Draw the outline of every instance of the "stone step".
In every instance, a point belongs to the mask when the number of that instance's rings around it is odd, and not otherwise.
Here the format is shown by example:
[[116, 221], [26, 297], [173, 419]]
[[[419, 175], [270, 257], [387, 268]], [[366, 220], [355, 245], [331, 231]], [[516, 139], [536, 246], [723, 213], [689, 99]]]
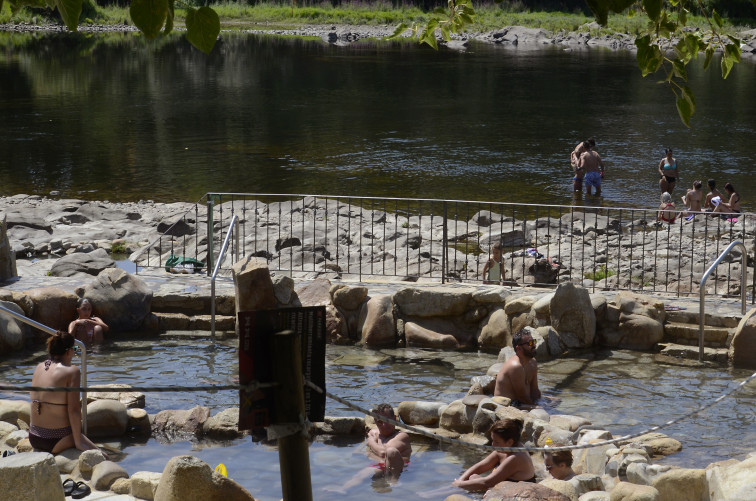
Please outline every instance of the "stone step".
[[[700, 325], [696, 324], [668, 322], [664, 324], [665, 340], [687, 345], [693, 344], [698, 345]], [[704, 345], [721, 348], [728, 347], [734, 330], [726, 327], [713, 327], [704, 325]]]
[[[154, 312], [158, 319], [158, 328], [160, 332], [171, 331], [211, 331], [211, 315], [188, 315], [181, 313], [176, 313]], [[216, 315], [215, 319], [216, 325], [216, 331], [235, 331], [235, 316], [223, 315]]]
[[[698, 360], [699, 354], [699, 350], [698, 346], [689, 346], [672, 343], [660, 344], [663, 348], [659, 355], [678, 359], [693, 360]], [[724, 348], [713, 348], [704, 346], [704, 360], [720, 363], [727, 363], [728, 359], [728, 349]]]
[[[714, 311], [711, 305], [707, 303], [705, 311], [705, 326], [718, 327], [733, 328], [737, 327], [742, 316], [737, 312], [721, 312]], [[700, 314], [699, 307], [666, 312], [666, 321], [670, 323], [687, 324], [699, 325]]]

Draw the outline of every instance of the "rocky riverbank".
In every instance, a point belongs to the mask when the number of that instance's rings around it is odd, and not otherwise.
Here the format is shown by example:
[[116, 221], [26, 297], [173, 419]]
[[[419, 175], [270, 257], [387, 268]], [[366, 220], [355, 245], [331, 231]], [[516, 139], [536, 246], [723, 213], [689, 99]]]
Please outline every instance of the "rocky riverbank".
[[[579, 32], [553, 32], [540, 28], [531, 28], [519, 26], [504, 26], [498, 29], [485, 32], [467, 32], [460, 34], [452, 34], [452, 42], [440, 41], [440, 45], [456, 50], [465, 50], [467, 42], [474, 41], [503, 46], [520, 46], [555, 45], [570, 49], [598, 47], [613, 49], [635, 50], [634, 35], [619, 33], [598, 36], [594, 36], [589, 32], [599, 30], [600, 26], [596, 22], [584, 24]], [[258, 27], [247, 28], [233, 32], [271, 35], [321, 38], [324, 42], [340, 45], [352, 43], [360, 40], [385, 38], [393, 33], [396, 27], [392, 25], [356, 25], [340, 24], [318, 25], [304, 24], [293, 27], [288, 22], [286, 27], [277, 27], [270, 23], [260, 23]], [[65, 26], [56, 24], [44, 24], [9, 23], [0, 25], [0, 31], [33, 32], [66, 32]], [[81, 25], [78, 30], [84, 33], [131, 32], [137, 31], [135, 27], [130, 25]], [[743, 58], [756, 58], [756, 28], [739, 33], [743, 43], [741, 47]], [[219, 37], [223, 38], [223, 30]]]

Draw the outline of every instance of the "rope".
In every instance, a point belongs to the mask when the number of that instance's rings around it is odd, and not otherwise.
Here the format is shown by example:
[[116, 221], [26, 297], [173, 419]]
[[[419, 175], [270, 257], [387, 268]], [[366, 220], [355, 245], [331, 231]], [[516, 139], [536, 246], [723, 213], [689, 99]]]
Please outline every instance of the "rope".
[[318, 392], [352, 409], [410, 431], [417, 434], [431, 438], [443, 443], [477, 449], [502, 451], [503, 452], [550, 452], [585, 449], [623, 442], [665, 428], [697, 414], [717, 404], [730, 395], [738, 391], [756, 377], [756, 371], [737, 386], [726, 392], [714, 400], [694, 410], [660, 425], [654, 426], [640, 432], [626, 435], [616, 438], [588, 444], [564, 446], [532, 447], [498, 447], [476, 444], [460, 440], [440, 436], [428, 431], [390, 419], [358, 406], [348, 401], [326, 391], [309, 381], [305, 381], [305, 385]]
[[[694, 410], [660, 425], [653, 426], [645, 430], [616, 438], [588, 444], [563, 446], [533, 447], [497, 447], [477, 444], [438, 435], [420, 428], [387, 418], [350, 402], [321, 388], [310, 381], [305, 380], [304, 384], [315, 391], [352, 409], [369, 416], [392, 424], [398, 427], [443, 443], [477, 449], [502, 451], [503, 452], [548, 452], [585, 449], [620, 443], [653, 432], [663, 429], [702, 412], [715, 405], [742, 388], [756, 378], [755, 372], [739, 384], [710, 402], [701, 406]], [[177, 387], [173, 386], [159, 387], [144, 387], [114, 388], [92, 387], [53, 387], [0, 385], [0, 391], [20, 392], [41, 391], [64, 392], [113, 393], [144, 392], [182, 392], [244, 390], [250, 392], [260, 388], [276, 387], [279, 383], [260, 383], [255, 380], [246, 385], [212, 385], [188, 387]]]
[[118, 393], [139, 392], [150, 393], [179, 392], [217, 391], [238, 390], [244, 390], [248, 392], [252, 392], [258, 389], [274, 387], [278, 386], [278, 383], [261, 383], [254, 381], [246, 385], [213, 385], [186, 387], [166, 386], [145, 387], [135, 386], [126, 388], [118, 387], [114, 388], [102, 387], [53, 387], [31, 386], [18, 386], [0, 385], [0, 391], [19, 392], [41, 391], [58, 392], [76, 392], [99, 393]]

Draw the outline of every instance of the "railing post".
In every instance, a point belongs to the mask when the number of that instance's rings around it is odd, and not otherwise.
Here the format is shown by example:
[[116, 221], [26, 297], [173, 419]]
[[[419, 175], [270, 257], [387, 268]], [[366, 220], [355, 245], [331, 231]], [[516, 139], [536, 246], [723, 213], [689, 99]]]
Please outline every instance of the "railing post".
[[447, 207], [447, 202], [445, 199], [443, 202], [443, 218], [442, 241], [442, 265], [441, 280], [443, 285], [446, 280], [447, 266], [448, 254], [447, 256], [448, 248], [448, 233], [447, 224], [448, 220]]
[[214, 204], [212, 195], [208, 193], [207, 206], [207, 264], [206, 262], [207, 275], [210, 276], [214, 267], [213, 250], [214, 227], [213, 216], [213, 206]]

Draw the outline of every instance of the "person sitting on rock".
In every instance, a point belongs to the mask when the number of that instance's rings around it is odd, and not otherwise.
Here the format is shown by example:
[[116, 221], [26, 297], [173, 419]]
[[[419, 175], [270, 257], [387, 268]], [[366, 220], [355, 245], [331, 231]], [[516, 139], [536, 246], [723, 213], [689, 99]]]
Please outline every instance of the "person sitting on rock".
[[537, 379], [536, 342], [527, 330], [521, 329], [514, 334], [512, 342], [516, 355], [507, 360], [497, 374], [494, 389], [494, 396], [501, 396], [509, 398], [512, 406], [524, 409], [531, 409], [537, 407], [537, 402], [541, 397]]
[[[485, 458], [468, 469], [459, 478], [454, 480], [453, 485], [472, 491], [481, 491], [489, 489], [502, 481], [521, 482], [536, 482], [535, 470], [530, 455], [526, 452], [508, 452], [494, 451]], [[520, 440], [523, 427], [523, 421], [519, 419], [503, 419], [495, 422], [490, 428], [491, 444], [495, 447], [522, 447]], [[481, 474], [491, 471], [486, 477]]]
[[569, 480], [576, 475], [572, 468], [573, 459], [572, 452], [568, 450], [564, 450], [544, 453], [544, 462], [546, 470], [550, 473], [552, 477], [558, 480]]
[[70, 323], [67, 332], [88, 346], [101, 343], [103, 340], [104, 334], [109, 328], [107, 324], [100, 318], [92, 315], [93, 308], [89, 299], [85, 298], [81, 298], [78, 303], [77, 310], [78, 318]]
[[[81, 432], [81, 417], [80, 392], [31, 391], [31, 403], [29, 442], [37, 450], [56, 454], [73, 447], [82, 451], [99, 448]], [[32, 385], [46, 387], [80, 387], [81, 377], [80, 369], [70, 364], [74, 356], [74, 338], [71, 334], [59, 331], [47, 340], [49, 359], [38, 364], [33, 374]]]

